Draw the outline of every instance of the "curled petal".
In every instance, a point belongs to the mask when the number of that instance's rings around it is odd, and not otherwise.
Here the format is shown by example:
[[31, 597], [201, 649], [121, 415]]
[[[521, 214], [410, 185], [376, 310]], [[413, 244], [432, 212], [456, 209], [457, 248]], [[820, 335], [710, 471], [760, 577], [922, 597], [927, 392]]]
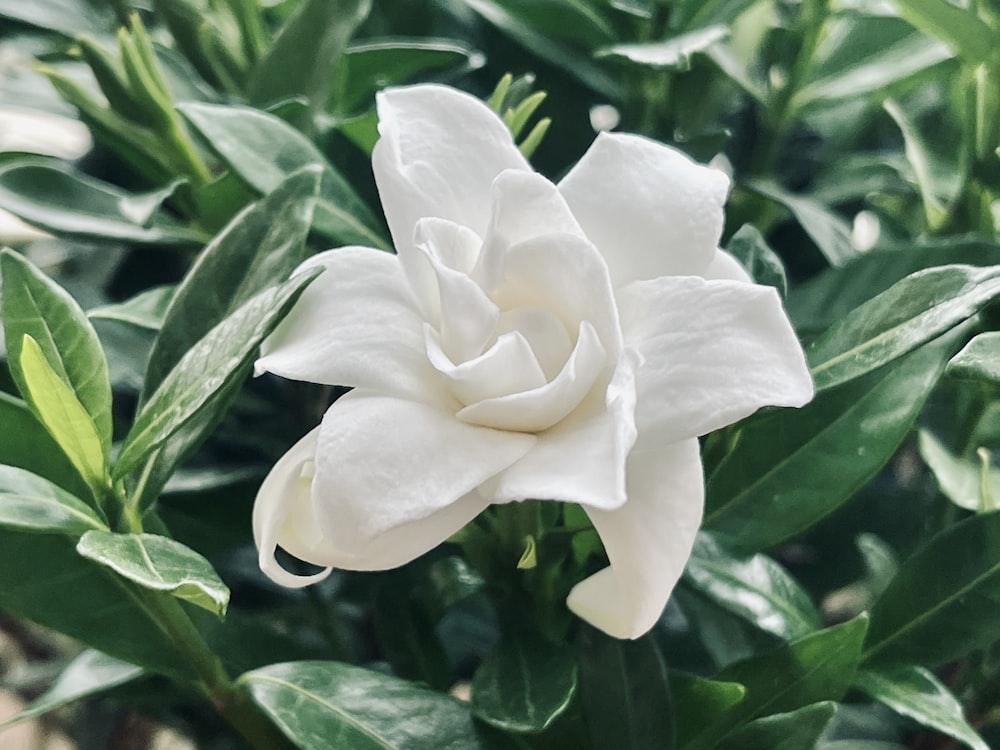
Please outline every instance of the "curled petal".
[[803, 353], [774, 288], [725, 280], [708, 281], [693, 277], [665, 277], [631, 284], [619, 291], [622, 326], [627, 345], [638, 350], [644, 360], [638, 375], [641, 432], [646, 425], [656, 425], [665, 440], [672, 441], [699, 436], [742, 419], [765, 405], [801, 407], [813, 397], [813, 384]]
[[607, 261], [615, 288], [635, 280], [649, 279], [667, 275], [702, 275], [712, 260], [723, 228], [723, 208], [729, 188], [729, 178], [720, 171], [699, 165], [677, 150], [640, 136], [601, 132], [583, 157], [559, 184], [559, 188], [587, 236], [599, 249]]
[[[347, 560], [337, 566], [355, 569], [383, 569], [398, 566], [441, 543], [487, 506], [489, 500], [476, 493], [478, 487], [522, 457], [535, 442], [534, 436], [499, 431], [465, 424], [449, 413], [423, 404], [355, 390], [335, 402], [323, 419], [317, 446], [317, 461], [312, 490], [313, 509], [319, 529], [331, 550]], [[313, 561], [331, 565], [330, 557]]]
[[692, 439], [662, 445], [659, 435], [641, 432], [628, 460], [627, 472], [628, 501], [617, 510], [606, 511], [590, 507], [585, 508], [601, 539], [611, 565], [582, 581], [571, 590], [566, 603], [571, 611], [611, 636], [619, 638], [638, 638], [650, 630], [659, 617], [686, 564], [702, 517], [704, 492], [698, 440]]
[[448, 220], [429, 217], [419, 220], [414, 231], [413, 244], [401, 246], [398, 250], [400, 260], [419, 308], [427, 321], [438, 327], [442, 322], [441, 299], [441, 289], [438, 281], [439, 273], [434, 267], [440, 267], [467, 276], [478, 258], [482, 241], [472, 230]]

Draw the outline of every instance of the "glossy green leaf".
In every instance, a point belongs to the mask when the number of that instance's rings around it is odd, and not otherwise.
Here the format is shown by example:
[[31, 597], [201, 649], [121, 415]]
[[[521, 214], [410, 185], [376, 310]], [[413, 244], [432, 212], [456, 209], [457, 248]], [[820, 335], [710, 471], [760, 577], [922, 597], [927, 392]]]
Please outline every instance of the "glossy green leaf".
[[128, 434], [114, 467], [114, 476], [119, 479], [132, 471], [173, 435], [198, 416], [204, 405], [211, 403], [216, 410], [229, 403], [219, 403], [218, 393], [230, 394], [232, 386], [246, 377], [260, 344], [288, 312], [308, 283], [317, 276], [316, 271], [298, 275], [281, 285], [269, 288], [253, 296], [232, 314], [219, 323], [184, 354], [139, 412]]
[[104, 692], [133, 681], [143, 675], [144, 671], [141, 667], [119, 660], [98, 651], [88, 649], [82, 652], [67, 665], [48, 689], [12, 718], [0, 724], [1, 728], [39, 717], [69, 704]]
[[207, 559], [198, 553], [173, 539], [151, 534], [118, 534], [107, 531], [88, 531], [78, 542], [77, 551], [84, 557], [108, 568], [124, 578], [147, 589], [166, 592], [221, 616], [225, 614], [228, 605], [230, 592]]
[[289, 739], [304, 750], [328, 750], [334, 746], [355, 750], [486, 750], [487, 745], [482, 743], [467, 707], [452, 698], [397, 678], [338, 662], [307, 661], [272, 665], [244, 674], [239, 680], [249, 691], [253, 699]]
[[745, 619], [756, 627], [787, 640], [802, 637], [821, 628], [820, 617], [808, 595], [778, 563], [763, 554], [741, 559], [732, 555], [708, 533], [702, 533], [698, 537], [685, 570], [685, 580], [697, 590], [723, 608]]
[[946, 686], [930, 671], [916, 664], [883, 671], [859, 671], [854, 685], [900, 714], [938, 731], [963, 743], [973, 750], [990, 750], [986, 743], [965, 719], [961, 704]]
[[718, 717], [727, 712], [743, 700], [746, 695], [746, 688], [738, 683], [711, 680], [693, 674], [671, 671], [669, 677], [675, 712], [677, 746], [682, 748], [708, 725], [716, 721]]
[[654, 640], [648, 635], [633, 641], [623, 641], [612, 638], [590, 627], [582, 628], [578, 641], [579, 680], [582, 702], [593, 747], [621, 750], [661, 750], [674, 747], [675, 733], [670, 683], [663, 657]]
[[23, 533], [0, 529], [0, 608], [10, 614], [23, 617], [65, 634], [89, 646], [126, 661], [144, 666], [154, 671], [183, 679], [192, 677], [188, 666], [172, 647], [166, 637], [140, 606], [126, 594], [116, 577], [107, 569], [81, 557], [75, 550], [76, 540], [62, 535]]
[[147, 330], [158, 331], [161, 325], [176, 288], [172, 285], [163, 285], [142, 292], [124, 302], [99, 306], [87, 311], [87, 315], [91, 320], [96, 319], [116, 321]]
[[[255, 104], [267, 104], [298, 96], [308, 99], [314, 112], [324, 111], [330, 88], [330, 82], [352, 35], [368, 14], [372, 0], [304, 0], [297, 4], [293, 13], [281, 29], [268, 50], [251, 72], [248, 88], [250, 101]], [[310, 50], [310, 54], [304, 55], [302, 50]]]
[[174, 191], [178, 183], [146, 194], [131, 194], [113, 185], [85, 175], [53, 161], [40, 163], [36, 158], [22, 163], [16, 161], [0, 166], [0, 207], [29, 223], [55, 234], [104, 242], [117, 241], [153, 245], [185, 245], [200, 244], [203, 235], [154, 210]]
[[943, 370], [946, 360], [958, 346], [952, 338], [925, 346], [892, 367], [822, 393], [802, 409], [777, 411], [754, 419], [741, 430], [736, 444], [707, 480], [705, 528], [734, 551], [759, 552], [804, 530], [840, 506], [886, 464], [908, 432]]
[[315, 229], [344, 242], [385, 249], [389, 247], [379, 223], [345, 178], [336, 171], [319, 151], [305, 136], [275, 116], [248, 107], [188, 103], [177, 106], [183, 115], [234, 173], [261, 194], [267, 194], [276, 189], [285, 178], [303, 167], [319, 165], [324, 169], [315, 217]]
[[111, 393], [106, 360], [96, 333], [80, 307], [70, 295], [21, 256], [3, 249], [0, 253], [0, 273], [2, 277], [2, 314], [8, 361], [12, 376], [23, 394], [27, 387], [20, 365], [22, 338], [27, 334], [35, 340], [49, 365], [69, 387], [92, 419], [105, 453], [111, 445]]
[[996, 623], [1000, 615], [1000, 511], [974, 516], [939, 533], [925, 546], [903, 563], [896, 577], [871, 609], [871, 626], [866, 644], [866, 665], [891, 666], [912, 663], [934, 666], [961, 657], [978, 648], [984, 647], [996, 639]]
[[502, 730], [518, 733], [540, 732], [550, 726], [571, 704], [577, 688], [577, 665], [571, 648], [567, 645], [550, 643], [535, 636], [525, 636], [504, 639], [485, 659], [473, 676], [471, 709], [478, 718]]
[[[920, 430], [918, 437], [918, 446], [921, 456], [931, 469], [943, 494], [960, 507], [974, 511], [982, 509], [982, 497], [983, 466], [982, 461], [955, 456], [929, 430]], [[1000, 499], [1000, 469], [989, 466], [987, 476], [992, 499]]]
[[715, 24], [731, 24], [745, 11], [754, 4], [755, 0], [682, 0], [677, 3], [680, 27], [686, 29], [694, 29]]
[[702, 53], [729, 35], [729, 29], [723, 25], [714, 25], [702, 28], [657, 42], [618, 44], [603, 48], [596, 52], [596, 56], [622, 60], [649, 68], [683, 72], [691, 69], [693, 55]]
[[311, 223], [320, 181], [320, 168], [312, 165], [292, 174], [259, 202], [247, 207], [228, 224], [204, 250], [176, 290], [168, 306], [147, 367], [145, 390], [150, 395], [188, 350], [207, 334], [209, 330], [262, 290], [285, 280], [305, 258], [305, 240]]
[[950, 375], [961, 379], [978, 380], [994, 383], [1000, 383], [1000, 331], [991, 331], [977, 335], [949, 362], [946, 372]]
[[852, 243], [850, 230], [846, 221], [812, 198], [793, 194], [772, 183], [755, 181], [747, 184], [750, 189], [780, 204], [788, 209], [833, 267], [841, 266], [859, 254]]
[[783, 297], [787, 294], [787, 280], [784, 265], [778, 255], [773, 251], [759, 231], [752, 225], [748, 224], [741, 227], [732, 237], [725, 249], [742, 264], [756, 283], [775, 287]]
[[80, 402], [72, 388], [59, 376], [46, 359], [37, 342], [25, 333], [22, 342], [19, 361], [19, 369], [25, 384], [25, 396], [33, 411], [92, 490], [95, 497], [101, 497], [108, 485], [107, 455], [94, 421]]
[[965, 7], [959, 7], [947, 0], [892, 0], [900, 16], [928, 35], [941, 39], [956, 53], [968, 62], [978, 64], [985, 62], [993, 56], [996, 43], [996, 32], [976, 16], [975, 11]]
[[[837, 703], [827, 701], [813, 704], [788, 713], [779, 713], [756, 720], [731, 735], [718, 745], [718, 750], [801, 750], [814, 747], [832, 720], [836, 711]], [[856, 750], [863, 749], [854, 745]]]
[[826, 389], [863, 375], [893, 360], [967, 320], [1000, 294], [1000, 266], [982, 269], [970, 266], [954, 265], [927, 269], [907, 277], [859, 307], [833, 326], [805, 350], [818, 391]]
[[40, 476], [12, 466], [0, 465], [0, 526], [17, 531], [41, 533], [56, 533], [77, 536], [91, 530], [106, 528], [104, 522], [82, 501]]

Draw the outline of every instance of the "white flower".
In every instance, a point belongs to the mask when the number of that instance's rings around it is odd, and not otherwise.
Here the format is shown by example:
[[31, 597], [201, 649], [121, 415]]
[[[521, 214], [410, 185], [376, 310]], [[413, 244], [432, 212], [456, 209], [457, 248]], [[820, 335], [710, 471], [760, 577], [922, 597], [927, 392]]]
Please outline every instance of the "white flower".
[[256, 368], [290, 378], [356, 388], [330, 406], [322, 422], [280, 460], [262, 485], [253, 514], [262, 570], [279, 583], [298, 587], [324, 576], [294, 577], [275, 563], [275, 545], [316, 565], [358, 570], [388, 569], [405, 563], [446, 539], [489, 505], [532, 498], [582, 503], [601, 538], [611, 565], [575, 586], [568, 599], [570, 610], [616, 637], [638, 637], [654, 625], [686, 563], [702, 513], [704, 488], [697, 437], [749, 415], [764, 404], [799, 406], [811, 399], [812, 385], [802, 352], [774, 289], [753, 284], [736, 261], [718, 249], [729, 178], [659, 143], [633, 135], [603, 133], [558, 186], [531, 170], [501, 120], [479, 100], [449, 87], [425, 85], [387, 90], [378, 97], [380, 139], [372, 157], [377, 184], [398, 255], [356, 246], [326, 251], [304, 265], [326, 267], [268, 342]]

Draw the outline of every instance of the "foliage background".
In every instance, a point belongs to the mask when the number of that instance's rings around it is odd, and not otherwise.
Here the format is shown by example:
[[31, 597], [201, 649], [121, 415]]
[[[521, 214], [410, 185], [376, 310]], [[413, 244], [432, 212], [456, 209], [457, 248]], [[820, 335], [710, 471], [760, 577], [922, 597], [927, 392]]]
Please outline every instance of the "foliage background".
[[[0, 206], [49, 236], [9, 232], [2, 267], [6, 365], [0, 377], [0, 623], [31, 661], [3, 671], [4, 687], [35, 700], [22, 719], [44, 714], [83, 749], [108, 747], [165, 725], [203, 747], [498, 748], [820, 748], [824, 750], [999, 746], [1000, 474], [992, 465], [1000, 446], [997, 194], [1000, 189], [1000, 7], [995, 0], [372, 0], [92, 0], [0, 0], [0, 116], [31, 111], [79, 119], [92, 133], [94, 148], [68, 161], [0, 146]], [[707, 530], [659, 626], [640, 641], [617, 643], [573, 622], [554, 643], [533, 618], [540, 594], [600, 558], [592, 536], [578, 533], [570, 546], [544, 545], [544, 534], [572, 519], [545, 519], [536, 568], [496, 562], [478, 565], [449, 544], [397, 572], [336, 575], [320, 586], [294, 592], [270, 585], [257, 570], [249, 527], [252, 498], [266, 470], [319, 416], [335, 392], [269, 378], [246, 381], [255, 348], [302, 287], [284, 280], [305, 252], [350, 242], [389, 247], [369, 167], [377, 88], [412, 81], [447, 81], [488, 98], [506, 72], [515, 76], [499, 106], [522, 114], [525, 137], [552, 119], [532, 161], [556, 179], [584, 152], [599, 126], [643, 133], [728, 168], [735, 177], [723, 242], [761, 282], [776, 285], [807, 348], [819, 395], [803, 410], [768, 411], [706, 438]], [[141, 541], [152, 563], [129, 567]], [[471, 704], [444, 697], [451, 687], [470, 692]]]

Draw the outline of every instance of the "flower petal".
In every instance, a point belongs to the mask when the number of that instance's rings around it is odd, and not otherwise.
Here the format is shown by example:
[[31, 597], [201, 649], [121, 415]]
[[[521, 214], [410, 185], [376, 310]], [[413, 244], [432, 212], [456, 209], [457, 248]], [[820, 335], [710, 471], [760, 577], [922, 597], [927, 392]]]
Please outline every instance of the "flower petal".
[[491, 183], [505, 169], [530, 170], [529, 164], [517, 148], [507, 127], [487, 105], [473, 96], [449, 87], [437, 85], [421, 85], [402, 88], [388, 88], [376, 96], [380, 137], [373, 151], [373, 169], [384, 211], [398, 252], [412, 245], [416, 222], [423, 217], [438, 217], [464, 225], [483, 237], [489, 224]]
[[534, 498], [571, 502], [609, 510], [620, 506], [626, 500], [626, 459], [636, 439], [635, 416], [635, 370], [639, 359], [634, 353], [627, 350], [606, 389], [595, 389], [571, 417], [549, 430], [538, 434], [538, 442], [527, 455], [500, 475], [494, 490], [493, 502], [506, 502]]
[[616, 133], [601, 133], [583, 157], [559, 184], [559, 188], [589, 238], [605, 256], [615, 288], [632, 281], [670, 275], [701, 275], [712, 261], [723, 227], [723, 209], [729, 186], [729, 178], [721, 171], [698, 165], [678, 150], [639, 136]]
[[753, 280], [743, 265], [729, 253], [719, 248], [708, 267], [702, 276], [710, 280], [730, 280], [753, 284]]
[[[312, 489], [312, 502], [317, 525], [331, 549], [336, 551], [339, 566], [355, 569], [383, 569], [398, 566], [441, 543], [488, 505], [488, 499], [476, 492], [478, 487], [525, 455], [536, 441], [533, 436], [494, 430], [465, 424], [448, 413], [423, 404], [384, 396], [356, 389], [333, 404], [325, 416], [318, 436], [316, 469]], [[317, 561], [328, 565], [332, 557]]]
[[381, 251], [358, 247], [347, 247], [321, 253], [303, 264], [302, 269], [322, 265], [327, 269], [304, 292], [291, 312], [264, 344], [255, 368], [256, 373], [269, 372], [292, 379], [331, 385], [364, 386], [387, 393], [437, 402], [444, 397], [439, 378], [427, 360], [422, 321], [397, 258]]
[[653, 433], [641, 433], [628, 459], [628, 500], [621, 508], [607, 512], [589, 506], [586, 510], [602, 541], [611, 565], [575, 585], [566, 602], [571, 611], [611, 636], [619, 638], [637, 638], [649, 631], [658, 619], [687, 562], [702, 517], [704, 489], [698, 441], [694, 439], [665, 444]]
[[441, 292], [435, 264], [467, 276], [478, 258], [482, 241], [475, 232], [452, 221], [426, 216], [418, 221], [414, 230], [413, 244], [401, 246], [398, 250], [399, 258], [405, 272], [418, 306], [427, 321], [438, 327], [441, 322]]
[[667, 277], [630, 284], [619, 292], [621, 320], [627, 346], [636, 348], [645, 360], [638, 374], [640, 433], [648, 424], [656, 424], [668, 441], [699, 436], [746, 417], [764, 405], [801, 406], [813, 397], [813, 385], [803, 353], [774, 288], [725, 280], [709, 281], [693, 277]]

